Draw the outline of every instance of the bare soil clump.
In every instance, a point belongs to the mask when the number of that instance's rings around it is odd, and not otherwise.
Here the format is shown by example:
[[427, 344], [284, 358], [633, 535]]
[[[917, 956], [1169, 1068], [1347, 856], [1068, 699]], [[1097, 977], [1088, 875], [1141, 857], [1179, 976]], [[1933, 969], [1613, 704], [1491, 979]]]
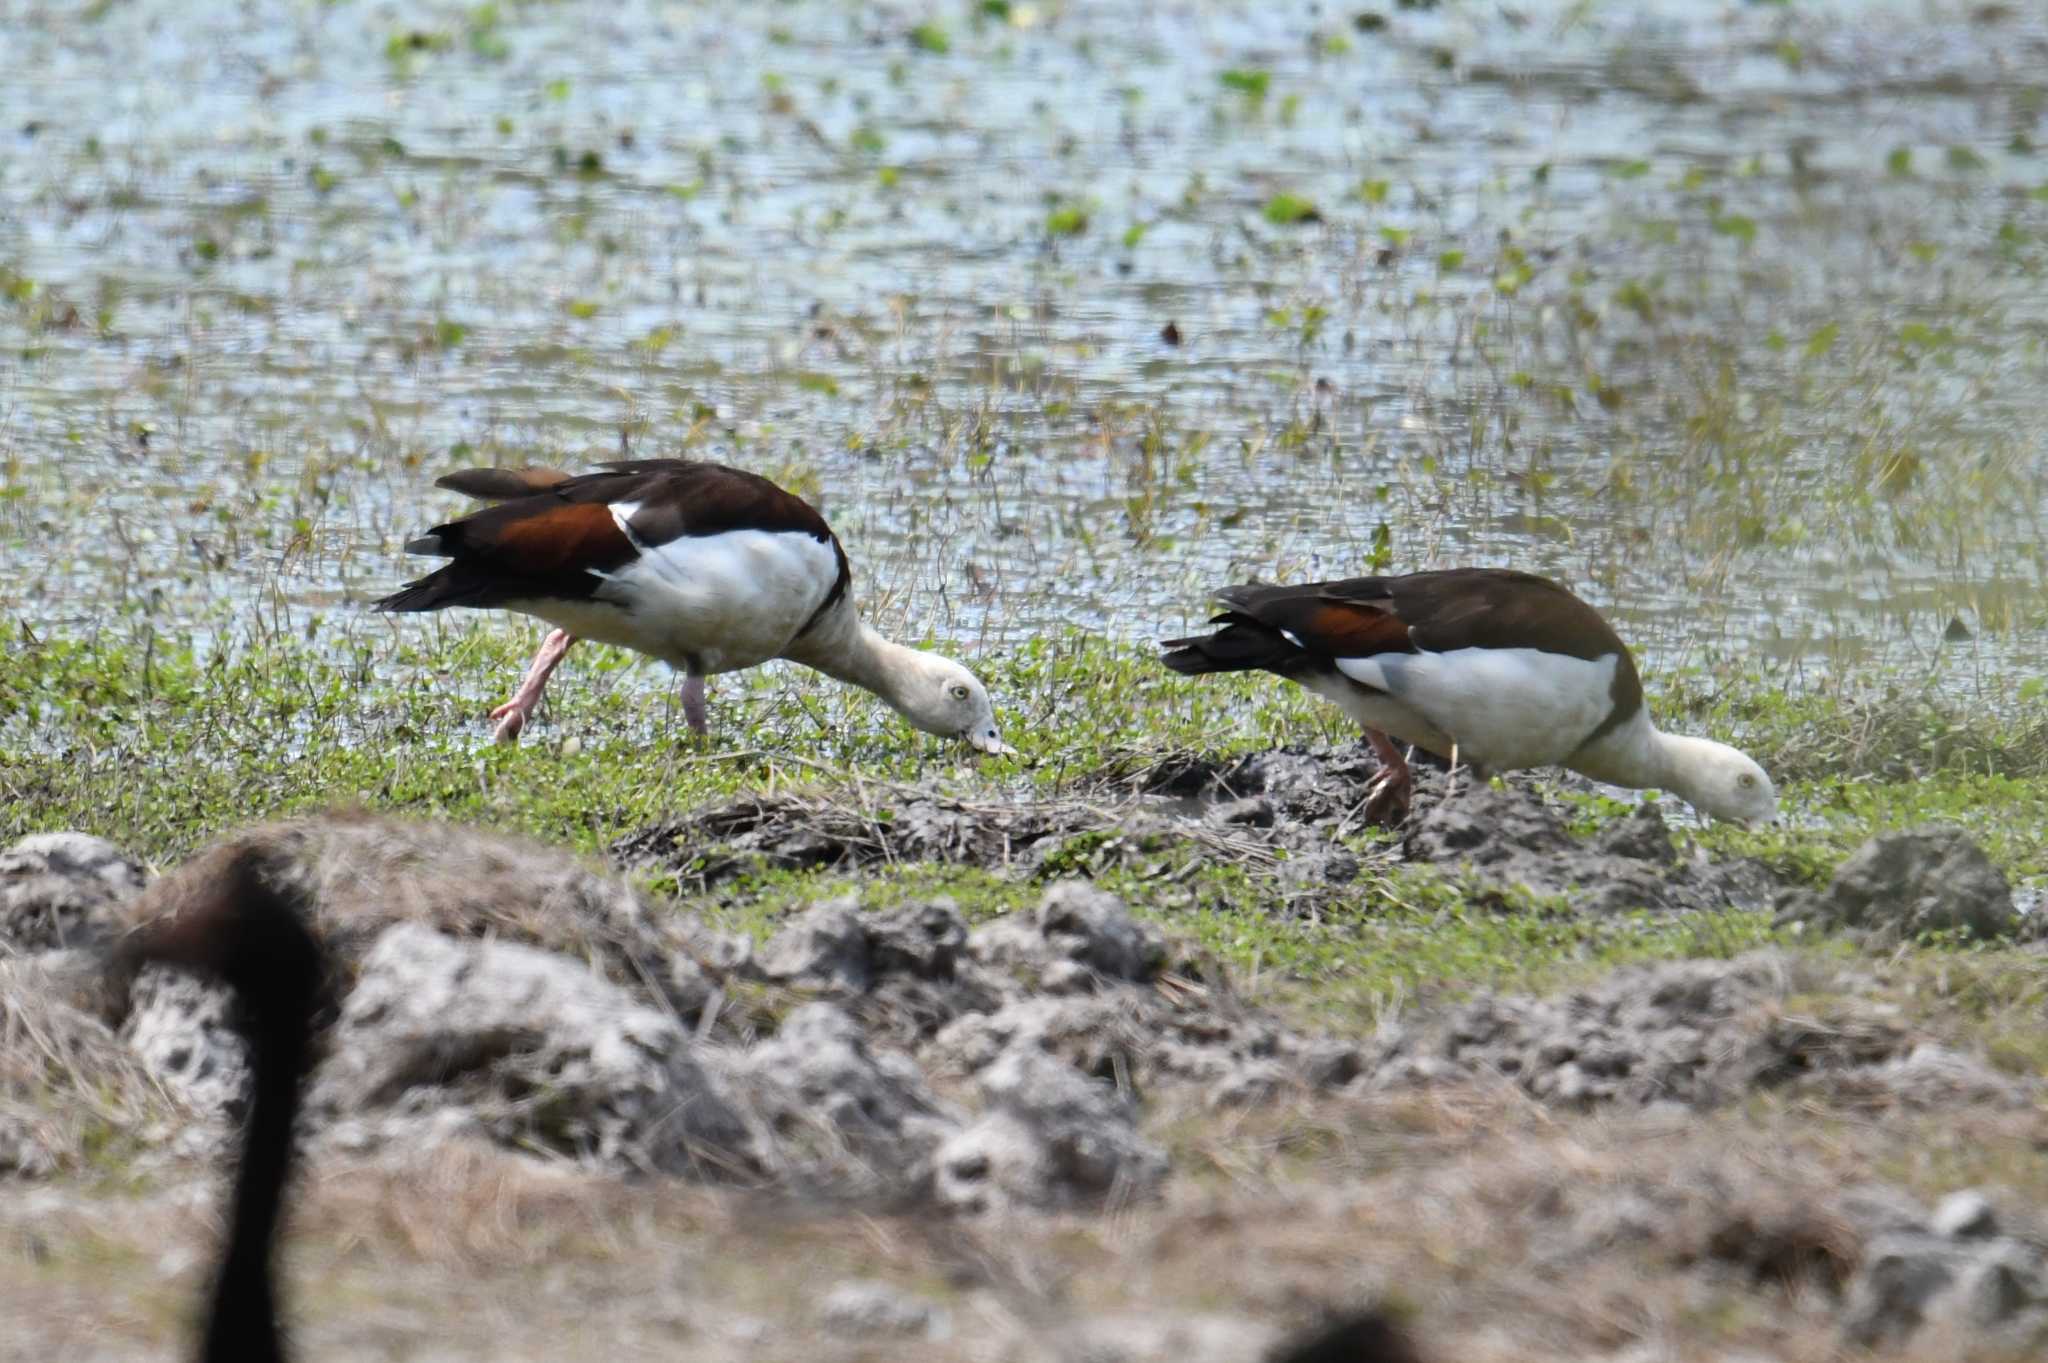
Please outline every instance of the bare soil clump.
[[[708, 1356], [780, 1356], [815, 1327], [954, 1358], [1011, 1341], [1019, 1355], [1238, 1358], [1316, 1338], [1317, 1319], [1406, 1300], [1426, 1358], [1435, 1335], [1469, 1358], [1523, 1357], [1512, 1321], [1528, 1316], [1549, 1357], [1613, 1354], [1616, 1315], [1543, 1300], [1541, 1284], [1587, 1280], [1653, 1314], [1687, 1300], [1733, 1302], [1780, 1357], [1819, 1358], [1842, 1344], [1904, 1350], [1938, 1339], [1958, 1358], [2026, 1345], [2048, 1328], [2048, 1244], [2023, 1193], [1990, 1189], [1930, 1211], [1890, 1173], [1909, 1131], [1953, 1130], [1965, 1149], [2017, 1142], [2042, 1091], [2037, 1077], [1999, 1070], [1955, 1031], [1915, 1020], [1852, 962], [1784, 951], [1636, 966], [1551, 996], [1480, 992], [1386, 1016], [1364, 1031], [1306, 1025], [1243, 994], [1231, 974], [1037, 849], [1083, 803], [985, 816], [936, 794], [867, 792], [867, 804], [804, 830], [799, 800], [724, 809], [632, 842], [637, 856], [714, 826], [762, 856], [802, 834], [856, 858], [924, 852], [1000, 857], [1047, 882], [1034, 907], [973, 924], [943, 897], [875, 909], [854, 893], [792, 912], [764, 942], [719, 932], [620, 873], [509, 838], [356, 814], [269, 826], [241, 834], [102, 913], [124, 923], [181, 910], [223, 856], [258, 851], [269, 873], [300, 887], [337, 964], [304, 1123], [314, 1176], [465, 1150], [582, 1180], [739, 1201], [692, 1205], [687, 1231], [760, 1256], [760, 1271], [819, 1302], [814, 1322], [699, 1303]], [[0, 1175], [59, 1191], [118, 1141], [176, 1172], [180, 1130], [219, 1139], [240, 1110], [245, 1066], [219, 990], [153, 969], [111, 995], [86, 988], [93, 954], [36, 939], [0, 970]], [[1682, 859], [1653, 809], [1577, 838], [1529, 791], [1478, 787], [1426, 805], [1391, 855], [1458, 863], [1480, 893], [1552, 893], [1574, 910], [1610, 912], [1597, 877], [1627, 873], [1636, 893], [1695, 912], [1766, 887], [1753, 870]], [[1115, 812], [1189, 848], [1319, 837], [1333, 857], [1363, 784], [1348, 755], [1276, 754], [1218, 777], [1150, 774]], [[822, 1282], [772, 1242], [822, 1244], [854, 1223], [888, 1224], [890, 1274], [862, 1273], [856, 1254]], [[1922, 911], [1921, 878], [1901, 872], [1900, 917]], [[1229, 1281], [1229, 1310], [1194, 1307], [1216, 1281]], [[1964, 851], [1936, 837], [1927, 855], [1967, 863]]]
[[1571, 836], [1556, 808], [1520, 778], [1498, 786], [1421, 768], [1414, 811], [1398, 844], [1370, 840], [1364, 811], [1376, 761], [1362, 744], [1331, 748], [1274, 750], [1220, 762], [1184, 754], [1156, 760], [1139, 771], [1105, 773], [1081, 784], [1082, 795], [974, 803], [921, 787], [870, 783], [858, 790], [754, 796], [641, 830], [613, 844], [612, 855], [623, 864], [659, 866], [699, 893], [755, 871], [820, 869], [848, 871], [876, 865], [933, 862], [1041, 878], [1135, 865], [1236, 864], [1272, 875], [1291, 891], [1347, 885], [1373, 867], [1405, 862], [1437, 865], [1465, 879], [1473, 896], [1486, 903], [1527, 895], [1562, 897], [1581, 912], [1713, 910], [1767, 905], [1780, 884], [1756, 862], [1681, 858], [1658, 808], [1648, 803], [1586, 840]]

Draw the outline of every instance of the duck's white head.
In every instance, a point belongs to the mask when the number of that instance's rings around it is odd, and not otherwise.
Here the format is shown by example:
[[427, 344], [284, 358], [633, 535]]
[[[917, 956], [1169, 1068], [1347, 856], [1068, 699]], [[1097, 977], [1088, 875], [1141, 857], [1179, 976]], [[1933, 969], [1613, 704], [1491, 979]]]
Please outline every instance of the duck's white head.
[[888, 699], [915, 727], [932, 734], [960, 739], [979, 751], [1006, 755], [1016, 751], [1001, 741], [987, 690], [976, 676], [961, 664], [935, 654], [916, 652], [904, 678]]
[[1768, 823], [1777, 816], [1777, 793], [1769, 776], [1755, 760], [1729, 745], [1704, 738], [1664, 735], [1669, 771], [1666, 787], [1709, 817], [1747, 824]]

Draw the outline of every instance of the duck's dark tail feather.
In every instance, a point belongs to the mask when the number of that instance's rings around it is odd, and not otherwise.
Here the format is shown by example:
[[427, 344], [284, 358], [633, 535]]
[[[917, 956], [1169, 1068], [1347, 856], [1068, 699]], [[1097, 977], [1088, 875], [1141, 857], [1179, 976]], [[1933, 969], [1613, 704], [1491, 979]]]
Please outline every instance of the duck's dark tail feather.
[[1165, 641], [1160, 661], [1168, 668], [1184, 675], [1263, 670], [1285, 674], [1302, 662], [1304, 652], [1276, 630], [1240, 614], [1228, 611], [1209, 622], [1224, 627], [1211, 634]]
[[491, 607], [516, 594], [506, 590], [503, 583], [472, 571], [465, 571], [464, 565], [458, 563], [448, 565], [401, 588], [392, 594], [371, 603], [370, 609], [381, 612], [425, 612], [460, 606], [473, 607]]

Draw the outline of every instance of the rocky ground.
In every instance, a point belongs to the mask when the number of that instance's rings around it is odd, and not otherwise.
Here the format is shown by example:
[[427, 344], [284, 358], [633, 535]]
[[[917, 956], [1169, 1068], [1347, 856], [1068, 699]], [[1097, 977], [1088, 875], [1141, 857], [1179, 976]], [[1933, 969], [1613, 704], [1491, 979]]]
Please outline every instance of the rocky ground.
[[[102, 949], [128, 925], [171, 910], [235, 847], [255, 840], [309, 892], [336, 968], [302, 1135], [310, 1156], [287, 1253], [305, 1357], [1202, 1359], [1257, 1359], [1331, 1314], [1373, 1305], [1400, 1316], [1428, 1359], [2032, 1358], [2048, 1340], [2048, 1218], [2040, 1214], [2041, 1078], [1904, 989], [1892, 951], [1902, 941], [2025, 937], [2004, 878], [1965, 837], [1935, 827], [1873, 840], [1822, 889], [1784, 887], [1761, 865], [1682, 856], [1652, 805], [1577, 836], [1539, 795], [1430, 776], [1400, 843], [1359, 844], [1364, 761], [1344, 750], [1127, 772], [1088, 797], [977, 808], [916, 787], [878, 787], [858, 799], [752, 798], [623, 839], [609, 868], [475, 830], [346, 814], [257, 829], [153, 882], [119, 849], [79, 833], [28, 838], [0, 865], [0, 1312], [23, 1324], [0, 1354], [24, 1358], [161, 1358], [184, 1323], [217, 1234], [213, 1169], [241, 1100], [245, 1060], [218, 990], [164, 971], [109, 984]], [[1271, 879], [1277, 911], [1296, 912], [1379, 857], [1442, 865], [1475, 904], [1538, 894], [1567, 914], [1702, 913], [1769, 904], [1799, 946], [1631, 967], [1553, 997], [1480, 992], [1430, 999], [1348, 1025], [1283, 1006], [1084, 876], [1139, 851], [1159, 865], [1231, 858]], [[1034, 909], [973, 922], [947, 899], [869, 907], [857, 894], [787, 912], [762, 939], [720, 930], [640, 887], [651, 868], [700, 893], [745, 872], [964, 860], [1046, 882]]]

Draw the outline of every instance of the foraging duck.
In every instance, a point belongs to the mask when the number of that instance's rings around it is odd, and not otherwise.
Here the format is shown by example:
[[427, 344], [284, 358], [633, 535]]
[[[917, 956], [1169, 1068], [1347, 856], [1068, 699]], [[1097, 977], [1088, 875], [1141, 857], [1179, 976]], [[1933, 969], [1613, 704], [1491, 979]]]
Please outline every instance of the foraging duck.
[[705, 461], [651, 459], [613, 462], [582, 476], [545, 468], [468, 470], [443, 476], [436, 485], [496, 504], [434, 529], [405, 546], [410, 553], [446, 557], [450, 563], [373, 604], [379, 611], [412, 612], [457, 607], [510, 609], [554, 624], [513, 697], [491, 712], [499, 742], [515, 741], [533, 711], [550, 676], [577, 637], [615, 644], [665, 661], [684, 673], [683, 706], [691, 731], [706, 732], [705, 678], [784, 657], [872, 691], [924, 732], [961, 739], [980, 751], [1006, 754], [983, 683], [958, 662], [889, 641], [860, 621], [852, 599], [850, 561], [826, 521], [808, 503], [758, 475]]
[[1234, 585], [1215, 594], [1227, 609], [1209, 623], [1223, 627], [1212, 634], [1166, 641], [1162, 662], [1183, 675], [1267, 669], [1334, 702], [1362, 724], [1383, 768], [1369, 795], [1367, 815], [1398, 820], [1408, 810], [1413, 778], [1402, 752], [1389, 737], [1486, 771], [1559, 764], [1610, 785], [1668, 789], [1711, 817], [1744, 822], [1769, 820], [1777, 808], [1773, 783], [1756, 761], [1724, 743], [1661, 732], [1649, 718], [1637, 669], [1627, 647], [1600, 613], [1558, 583], [1529, 573], [1493, 568], [1457, 569], [1286, 586]]
[[229, 860], [173, 913], [150, 921], [121, 943], [115, 961], [116, 978], [127, 979], [142, 964], [159, 963], [215, 979], [234, 991], [233, 1024], [249, 1046], [251, 1081], [239, 1162], [228, 1206], [228, 1235], [203, 1329], [199, 1363], [283, 1363], [286, 1354], [279, 1324], [273, 1264], [275, 1236], [293, 1157], [294, 1125], [309, 1059], [315, 1014], [324, 996], [326, 965], [323, 950], [308, 926], [310, 911], [295, 893], [278, 888], [265, 873], [260, 849], [248, 849]]

